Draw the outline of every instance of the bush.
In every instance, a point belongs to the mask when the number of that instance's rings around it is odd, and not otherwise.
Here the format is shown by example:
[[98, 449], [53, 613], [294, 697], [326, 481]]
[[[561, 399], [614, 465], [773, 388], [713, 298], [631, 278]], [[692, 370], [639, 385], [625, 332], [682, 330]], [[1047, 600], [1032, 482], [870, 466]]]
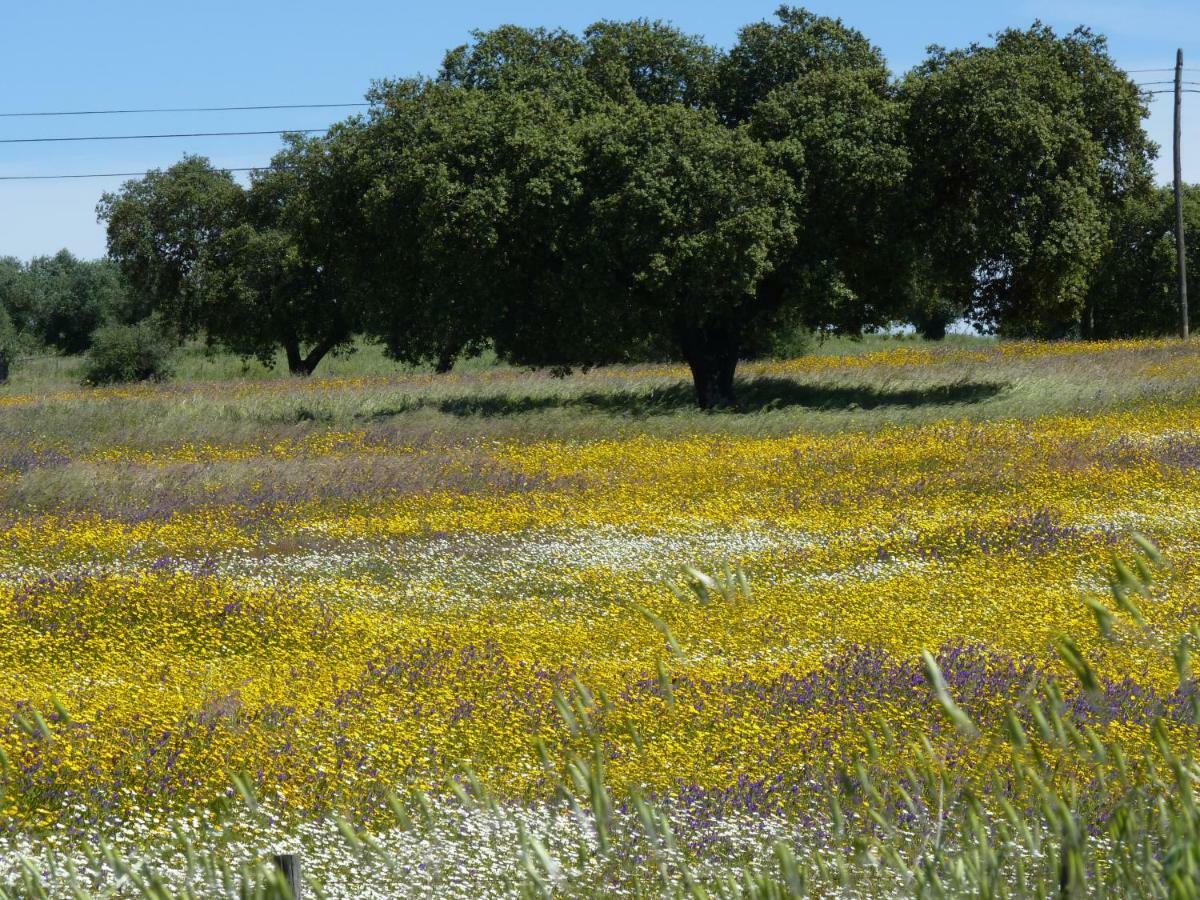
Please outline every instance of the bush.
[[796, 325], [789, 328], [783, 329], [773, 333], [768, 337], [767, 345], [761, 353], [753, 354], [758, 358], [777, 360], [787, 360], [804, 356], [812, 352], [817, 342], [817, 338], [813, 331], [807, 327], [800, 325]]
[[164, 338], [161, 328], [152, 319], [133, 325], [107, 325], [99, 328], [92, 334], [92, 345], [88, 353], [83, 383], [93, 385], [164, 379], [170, 376], [169, 362], [174, 347]]

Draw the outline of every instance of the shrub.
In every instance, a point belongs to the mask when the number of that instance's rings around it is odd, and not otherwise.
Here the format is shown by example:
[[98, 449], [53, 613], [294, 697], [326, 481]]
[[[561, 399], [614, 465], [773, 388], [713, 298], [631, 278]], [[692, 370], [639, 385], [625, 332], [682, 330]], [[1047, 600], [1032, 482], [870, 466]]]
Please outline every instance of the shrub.
[[108, 325], [98, 328], [93, 334], [84, 375], [84, 383], [93, 385], [164, 379], [170, 376], [170, 358], [173, 348], [170, 342], [163, 336], [161, 328], [151, 319], [132, 325]]
[[761, 353], [753, 354], [757, 357], [776, 360], [785, 360], [797, 358], [811, 353], [817, 343], [817, 337], [812, 330], [802, 325], [796, 325], [789, 328], [783, 329], [770, 335], [767, 346]]

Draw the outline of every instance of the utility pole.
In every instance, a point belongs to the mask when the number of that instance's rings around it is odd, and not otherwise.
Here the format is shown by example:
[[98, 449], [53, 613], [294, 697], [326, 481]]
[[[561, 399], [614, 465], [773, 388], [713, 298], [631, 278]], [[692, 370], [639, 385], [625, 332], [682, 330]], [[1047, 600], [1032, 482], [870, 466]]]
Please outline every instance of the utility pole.
[[1177, 266], [1179, 285], [1181, 321], [1181, 337], [1186, 341], [1189, 337], [1189, 321], [1187, 296], [1186, 247], [1184, 229], [1182, 170], [1181, 157], [1181, 124], [1183, 72], [1183, 49], [1178, 49], [1175, 69], [1174, 108], [1174, 195], [1175, 202]]

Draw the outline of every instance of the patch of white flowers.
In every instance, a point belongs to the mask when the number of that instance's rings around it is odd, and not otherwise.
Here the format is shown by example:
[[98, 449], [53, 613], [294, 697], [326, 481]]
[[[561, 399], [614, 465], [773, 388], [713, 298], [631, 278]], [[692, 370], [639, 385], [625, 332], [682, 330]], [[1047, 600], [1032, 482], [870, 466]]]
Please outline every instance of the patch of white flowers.
[[196, 898], [235, 896], [242, 877], [256, 866], [266, 871], [274, 854], [289, 853], [299, 856], [303, 881], [313, 895], [339, 900], [411, 897], [505, 898], [527, 896], [528, 889], [594, 896], [644, 896], [647, 889], [657, 893], [682, 874], [685, 856], [691, 877], [710, 882], [727, 872], [736, 876], [745, 867], [758, 871], [772, 866], [771, 848], [777, 841], [806, 842], [802, 827], [779, 816], [733, 812], [699, 823], [684, 810], [666, 810], [667, 819], [682, 840], [695, 842], [701, 849], [690, 851], [645, 840], [632, 813], [615, 813], [614, 843], [602, 853], [590, 816], [548, 805], [482, 804], [467, 808], [452, 800], [433, 800], [429, 819], [410, 828], [394, 827], [368, 833], [347, 831], [332, 819], [285, 825], [263, 809], [223, 821], [207, 813], [164, 822], [144, 815], [127, 818], [104, 836], [104, 849], [97, 841], [59, 834], [9, 837], [0, 842], [0, 883], [10, 891], [33, 876], [49, 897], [126, 896], [136, 885], [111, 859], [121, 859], [146, 879], [157, 878], [171, 896], [185, 893]]

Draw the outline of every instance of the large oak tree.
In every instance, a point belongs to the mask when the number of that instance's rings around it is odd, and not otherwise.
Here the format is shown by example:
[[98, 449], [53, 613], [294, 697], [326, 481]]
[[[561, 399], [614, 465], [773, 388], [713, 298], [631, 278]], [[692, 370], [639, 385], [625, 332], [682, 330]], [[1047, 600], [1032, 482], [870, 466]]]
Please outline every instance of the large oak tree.
[[[444, 357], [440, 348], [488, 343], [514, 363], [568, 368], [659, 354], [687, 360], [701, 406], [732, 404], [737, 359], [763, 345], [771, 331], [800, 324], [855, 330], [885, 320], [901, 291], [891, 286], [903, 261], [893, 226], [897, 192], [907, 170], [898, 113], [881, 55], [860, 34], [833, 20], [784, 7], [776, 24], [751, 25], [728, 56], [670, 26], [648, 21], [597, 23], [581, 35], [508, 26], [476, 34], [472, 43], [449, 53], [437, 80], [388, 83], [376, 87], [371, 115], [339, 129], [311, 155], [332, 186], [314, 195], [345, 196], [338, 186], [353, 182], [359, 201], [327, 210], [326, 222], [338, 221], [368, 331], [383, 339], [395, 357], [411, 361]], [[351, 177], [326, 161], [343, 160], [356, 170]]]

